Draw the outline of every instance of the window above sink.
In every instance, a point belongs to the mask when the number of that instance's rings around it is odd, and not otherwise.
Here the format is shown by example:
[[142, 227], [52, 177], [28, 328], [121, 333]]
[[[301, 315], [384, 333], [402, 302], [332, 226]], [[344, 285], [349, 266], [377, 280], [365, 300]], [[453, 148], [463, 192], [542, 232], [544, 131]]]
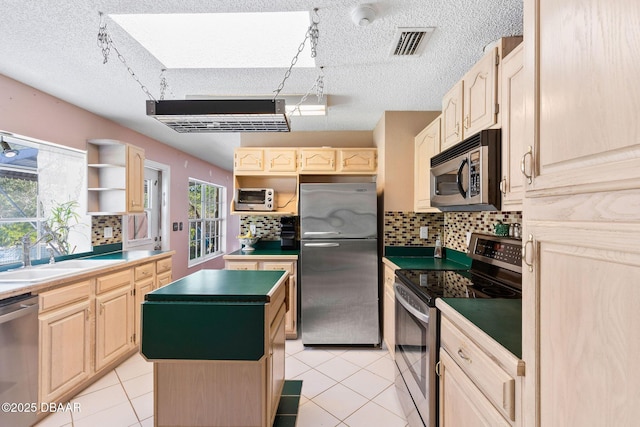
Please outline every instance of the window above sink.
[[4, 151], [0, 152], [0, 267], [20, 263], [25, 258], [21, 243], [28, 240], [28, 253], [31, 260], [35, 260], [50, 257], [91, 251], [91, 219], [86, 213], [86, 152], [69, 148], [0, 130]]

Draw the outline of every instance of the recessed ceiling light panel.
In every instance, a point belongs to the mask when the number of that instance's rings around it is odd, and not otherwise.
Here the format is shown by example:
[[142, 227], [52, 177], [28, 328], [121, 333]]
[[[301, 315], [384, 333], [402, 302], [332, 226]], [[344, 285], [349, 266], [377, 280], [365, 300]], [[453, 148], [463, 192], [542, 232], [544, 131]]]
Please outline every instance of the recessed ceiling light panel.
[[[291, 63], [291, 59], [303, 40], [311, 22], [308, 11], [297, 11], [293, 12], [170, 14], [114, 14], [109, 16], [163, 64], [167, 68], [287, 68]], [[299, 57], [296, 67], [315, 67], [315, 60], [311, 57], [309, 43], [306, 43], [305, 48]]]

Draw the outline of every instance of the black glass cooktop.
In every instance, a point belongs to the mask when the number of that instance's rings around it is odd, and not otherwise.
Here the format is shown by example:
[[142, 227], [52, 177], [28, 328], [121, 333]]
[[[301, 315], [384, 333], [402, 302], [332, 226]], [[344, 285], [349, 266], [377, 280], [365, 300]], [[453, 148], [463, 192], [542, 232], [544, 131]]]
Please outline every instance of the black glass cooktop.
[[435, 305], [435, 298], [499, 298], [518, 299], [522, 298], [521, 291], [467, 271], [456, 271], [401, 269], [396, 271], [396, 276], [416, 293], [422, 299], [430, 305]]

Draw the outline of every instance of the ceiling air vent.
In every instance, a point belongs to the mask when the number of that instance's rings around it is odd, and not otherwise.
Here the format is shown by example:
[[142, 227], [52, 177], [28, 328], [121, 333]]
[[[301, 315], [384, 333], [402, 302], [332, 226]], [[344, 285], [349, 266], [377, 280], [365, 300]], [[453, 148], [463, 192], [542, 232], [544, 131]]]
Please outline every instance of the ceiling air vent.
[[407, 56], [419, 56], [424, 50], [424, 48], [435, 28], [433, 27], [411, 28], [401, 28], [403, 27], [397, 29], [392, 46], [392, 56], [398, 56], [402, 57]]

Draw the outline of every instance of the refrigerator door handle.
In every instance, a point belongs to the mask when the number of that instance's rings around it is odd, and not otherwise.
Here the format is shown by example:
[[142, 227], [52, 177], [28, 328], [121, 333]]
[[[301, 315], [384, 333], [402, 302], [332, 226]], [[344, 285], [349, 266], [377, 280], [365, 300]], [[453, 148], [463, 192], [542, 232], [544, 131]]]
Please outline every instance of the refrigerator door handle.
[[338, 231], [307, 231], [303, 233], [303, 235], [308, 236], [327, 236], [338, 235], [341, 233]]
[[321, 248], [328, 247], [338, 247], [341, 245], [338, 243], [304, 243], [303, 246], [308, 247], [323, 247]]

